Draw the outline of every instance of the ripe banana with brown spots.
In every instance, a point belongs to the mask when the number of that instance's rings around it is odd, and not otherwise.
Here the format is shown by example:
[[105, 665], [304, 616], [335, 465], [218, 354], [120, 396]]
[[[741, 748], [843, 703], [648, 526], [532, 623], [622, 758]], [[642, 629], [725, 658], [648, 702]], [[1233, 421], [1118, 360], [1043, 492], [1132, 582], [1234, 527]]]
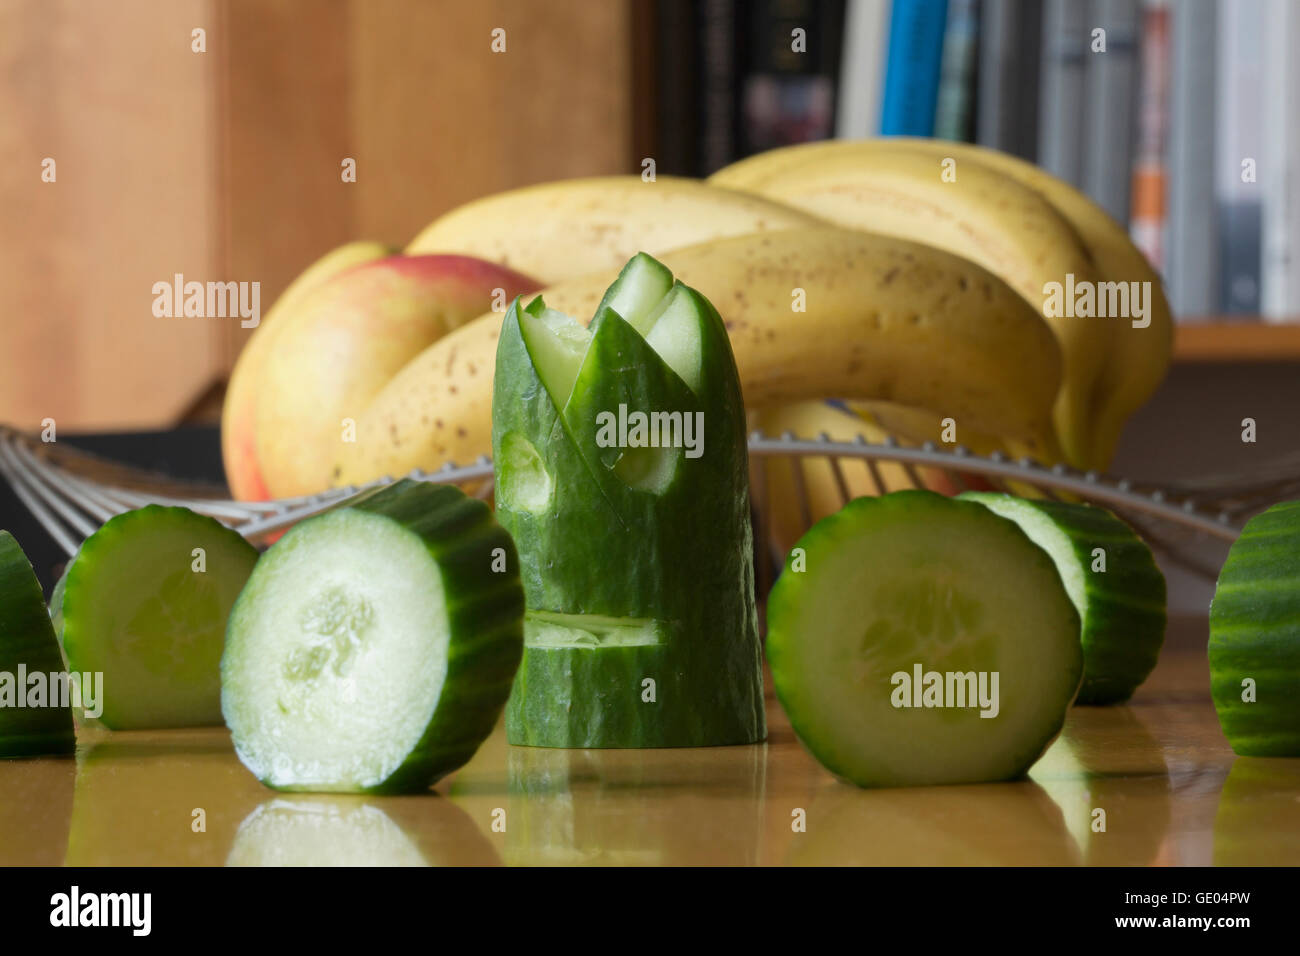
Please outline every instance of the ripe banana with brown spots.
[[[958, 184], [968, 173], [980, 178], [980, 169], [994, 172], [1023, 187], [1039, 192], [1074, 229], [1102, 281], [1136, 283], [1149, 294], [1146, 316], [1066, 320], [1096, 325], [1110, 324], [1112, 337], [1106, 359], [1095, 382], [1085, 415], [1091, 435], [1084, 458], [1098, 468], [1110, 462], [1125, 422], [1155, 391], [1168, 369], [1172, 348], [1173, 318], [1158, 275], [1124, 229], [1079, 190], [1034, 165], [1008, 154], [977, 146], [947, 141], [898, 137], [859, 141], [820, 142], [770, 151], [731, 165], [714, 176], [711, 182], [768, 194], [768, 184], [809, 179], [819, 166], [841, 184], [857, 175], [869, 181], [876, 179], [875, 167], [891, 156], [925, 155], [935, 164], [948, 157], [955, 158]], [[1010, 206], [1000, 212], [994, 206], [987, 218], [1018, 228], [1015, 217], [1005, 218]], [[776, 196], [791, 188], [787, 185], [772, 193]], [[879, 229], [872, 220], [867, 228]]]
[[407, 247], [406, 254], [454, 253], [486, 259], [549, 282], [619, 268], [637, 252], [659, 253], [718, 238], [824, 224], [814, 216], [753, 194], [689, 179], [663, 176], [647, 182], [639, 176], [623, 175], [555, 181], [494, 194], [453, 209], [426, 227]]

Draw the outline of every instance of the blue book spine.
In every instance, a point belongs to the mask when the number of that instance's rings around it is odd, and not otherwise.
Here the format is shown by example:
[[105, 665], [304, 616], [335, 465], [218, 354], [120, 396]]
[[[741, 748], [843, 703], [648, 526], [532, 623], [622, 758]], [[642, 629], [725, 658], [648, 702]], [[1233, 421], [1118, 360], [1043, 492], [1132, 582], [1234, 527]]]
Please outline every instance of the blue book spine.
[[889, 37], [880, 130], [882, 135], [932, 136], [934, 132], [948, 0], [893, 0], [890, 17]]

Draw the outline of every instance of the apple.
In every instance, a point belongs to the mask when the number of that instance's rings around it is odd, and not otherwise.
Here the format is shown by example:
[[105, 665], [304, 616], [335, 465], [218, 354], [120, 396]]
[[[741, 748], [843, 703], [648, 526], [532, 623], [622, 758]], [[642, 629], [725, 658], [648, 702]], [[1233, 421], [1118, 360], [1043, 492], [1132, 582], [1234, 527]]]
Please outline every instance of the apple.
[[370, 401], [407, 362], [448, 332], [494, 308], [504, 311], [514, 296], [537, 289], [540, 283], [505, 267], [471, 257], [455, 255], [397, 256], [361, 264], [313, 286], [277, 316], [273, 335], [256, 371], [253, 417], [254, 454], [266, 492], [277, 498], [315, 493], [330, 487], [341, 442], [355, 441], [355, 426]]
[[255, 426], [256, 388], [263, 357], [270, 350], [274, 320], [293, 309], [309, 290], [341, 272], [363, 263], [393, 255], [395, 251], [382, 243], [362, 240], [348, 243], [329, 252], [309, 266], [289, 285], [262, 319], [240, 354], [228, 383], [223, 406], [222, 423], [222, 451], [227, 480], [233, 495], [237, 500], [263, 500], [269, 497], [256, 454]]

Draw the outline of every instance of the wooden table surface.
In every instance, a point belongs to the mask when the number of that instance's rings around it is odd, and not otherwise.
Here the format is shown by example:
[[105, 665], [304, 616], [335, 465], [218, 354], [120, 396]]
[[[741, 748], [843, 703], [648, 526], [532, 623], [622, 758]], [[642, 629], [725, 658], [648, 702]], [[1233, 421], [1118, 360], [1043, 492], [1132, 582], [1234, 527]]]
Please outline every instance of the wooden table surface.
[[[1208, 695], [1204, 619], [1173, 626], [1158, 668], [1128, 707], [1073, 709], [1063, 733], [1025, 781], [990, 785], [866, 791], [835, 781], [803, 751], [775, 701], [769, 701], [770, 738], [759, 746], [679, 750], [569, 751], [509, 747], [500, 727], [469, 764], [425, 797], [373, 798], [273, 793], [240, 766], [224, 729], [86, 735], [75, 759], [0, 761], [0, 864], [154, 865], [283, 863], [504, 864], [1300, 864], [1300, 760], [1235, 758], [1220, 732]], [[1105, 833], [1092, 830], [1097, 809], [1105, 811]]]

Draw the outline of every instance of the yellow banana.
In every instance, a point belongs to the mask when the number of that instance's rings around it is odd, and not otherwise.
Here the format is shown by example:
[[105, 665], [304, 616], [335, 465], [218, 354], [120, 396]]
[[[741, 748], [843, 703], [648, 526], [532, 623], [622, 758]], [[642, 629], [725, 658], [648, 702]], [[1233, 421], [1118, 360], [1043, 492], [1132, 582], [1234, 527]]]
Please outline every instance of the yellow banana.
[[961, 161], [959, 171], [976, 162], [1041, 193], [1075, 229], [1094, 262], [1098, 276], [1105, 281], [1149, 283], [1149, 315], [1135, 327], [1130, 320], [1115, 319], [1115, 336], [1109, 361], [1105, 364], [1090, 411], [1093, 435], [1089, 460], [1100, 468], [1109, 463], [1125, 422], [1155, 391], [1167, 371], [1172, 349], [1173, 317], [1159, 277], [1123, 227], [1076, 188], [1032, 164], [1008, 154], [973, 145], [932, 139], [888, 138], [876, 140], [821, 142], [767, 152], [722, 169], [714, 181], [737, 188], [754, 189], [773, 178], [785, 175], [794, 168], [852, 161], [867, 167], [888, 152], [923, 151], [932, 158], [952, 157]]
[[682, 178], [662, 176], [648, 182], [632, 174], [545, 183], [492, 195], [453, 209], [425, 228], [409, 245], [405, 254], [454, 253], [488, 259], [549, 283], [619, 267], [638, 252], [658, 253], [723, 237], [823, 224], [811, 215], [752, 194]]
[[[1093, 461], [1103, 468], [1111, 461], [1125, 423], [1153, 394], [1165, 377], [1172, 354], [1174, 320], [1159, 274], [1131, 240], [1125, 228], [1111, 218], [1101, 207], [1068, 183], [1017, 157], [973, 145], [959, 144], [955, 155], [974, 159], [1042, 193], [1076, 229], [1094, 259], [1099, 277], [1106, 281], [1150, 283], [1149, 312], [1139, 325], [1117, 318], [1111, 360], [1106, 364], [1093, 412], [1094, 428]], [[937, 155], [945, 145], [935, 141], [919, 141]]]
[[[955, 434], [950, 438], [941, 417], [929, 411], [890, 403], [866, 402], [847, 402], [847, 407], [866, 421], [870, 427], [894, 436], [902, 443], [917, 445], [930, 441], [941, 447], [955, 440], [955, 444], [963, 445], [976, 454], [986, 456], [1000, 451], [1015, 459], [1027, 457], [1049, 462], [1059, 460], [1060, 456], [1046, 453], [1014, 438], [1004, 439], [967, 429], [954, 428]], [[1026, 497], [1042, 497], [1041, 491], [1022, 482], [1007, 480], [1007, 487], [1019, 495]]]
[[[968, 427], [1035, 443], [1050, 443], [1050, 407], [1060, 384], [1060, 350], [1050, 330], [1010, 287], [975, 264], [936, 249], [863, 232], [822, 227], [728, 238], [669, 252], [660, 257], [679, 279], [712, 300], [728, 326], [747, 407], [754, 408], [815, 398], [840, 397], [896, 402], [941, 411]], [[468, 462], [490, 450], [491, 382], [501, 315], [488, 314], [447, 335], [403, 367], [357, 419], [357, 442], [345, 445], [333, 479], [341, 485], [440, 465], [446, 461]], [[547, 304], [587, 321], [617, 273], [611, 271], [560, 283], [542, 292]]]
[[[767, 523], [767, 532], [776, 553], [785, 555], [811, 524], [839, 510], [849, 499], [917, 487], [905, 468], [898, 463], [881, 461], [875, 469], [881, 480], [878, 484], [866, 462], [844, 458], [838, 462], [839, 477], [829, 458], [808, 456], [787, 459], [753, 458], [750, 465], [762, 467], [763, 486], [754, 488], [754, 497]], [[858, 437], [879, 445], [891, 432], [855, 413], [821, 401], [795, 403], [764, 410], [752, 416], [755, 424], [771, 437], [788, 432], [799, 438], [815, 438], [824, 433], [834, 441], [849, 442]], [[916, 474], [922, 486], [946, 494], [955, 494], [964, 489], [941, 470], [917, 467]], [[807, 504], [806, 512], [800, 501], [801, 496]]]
[[[1076, 231], [1041, 194], [980, 164], [963, 162], [959, 167], [945, 167], [940, 158], [922, 150], [893, 147], [876, 151], [867, 163], [857, 152], [824, 152], [802, 151], [803, 162], [788, 161], [760, 180], [754, 181], [754, 166], [739, 169], [756, 193], [799, 207], [838, 224], [925, 243], [965, 257], [996, 274], [1021, 293], [1057, 334], [1063, 352], [1063, 379], [1054, 414], [1059, 440], [1068, 459], [1078, 465], [1093, 466], [1091, 404], [1112, 347], [1115, 320], [1081, 319], [1044, 313], [1045, 284], [1073, 276], [1076, 283], [1095, 282], [1095, 265]], [[731, 184], [727, 169], [715, 173], [712, 183]]]

